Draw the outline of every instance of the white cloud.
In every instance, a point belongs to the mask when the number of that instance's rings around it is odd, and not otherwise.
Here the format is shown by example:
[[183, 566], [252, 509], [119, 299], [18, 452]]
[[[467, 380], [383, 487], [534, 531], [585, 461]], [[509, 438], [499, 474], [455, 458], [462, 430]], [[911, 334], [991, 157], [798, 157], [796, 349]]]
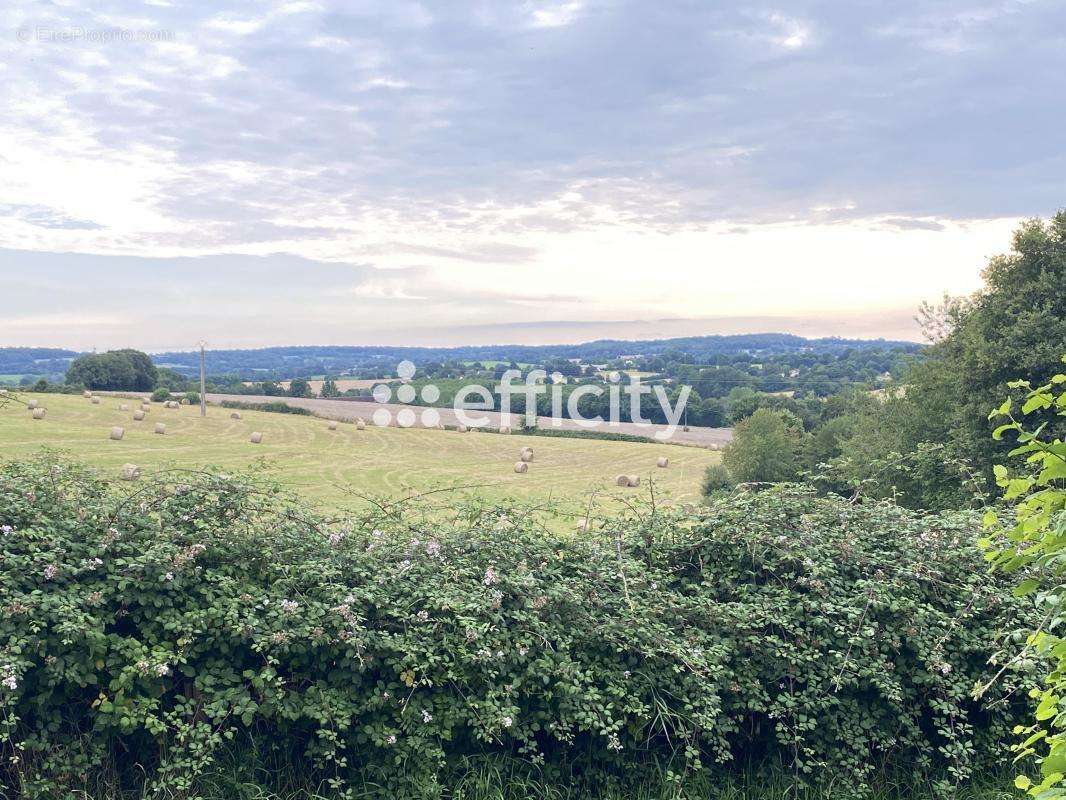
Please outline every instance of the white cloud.
[[772, 38], [776, 44], [788, 50], [798, 50], [810, 44], [812, 33], [810, 24], [801, 20], [787, 16], [778, 12], [770, 13], [768, 18], [776, 30]]
[[581, 13], [584, 7], [584, 0], [564, 0], [564, 2], [558, 2], [540, 3], [531, 8], [531, 25], [538, 28], [549, 28], [564, 27], [573, 23]]

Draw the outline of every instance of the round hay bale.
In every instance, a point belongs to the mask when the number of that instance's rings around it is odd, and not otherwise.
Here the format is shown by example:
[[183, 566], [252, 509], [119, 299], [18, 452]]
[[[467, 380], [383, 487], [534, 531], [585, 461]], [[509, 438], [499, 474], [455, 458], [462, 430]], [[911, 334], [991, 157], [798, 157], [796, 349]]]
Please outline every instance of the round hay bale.
[[99, 405], [101, 401], [99, 397], [94, 396], [92, 397], [91, 398], [91, 403], [95, 405]]
[[181, 398], [180, 402], [179, 400], [179, 405], [187, 405], [190, 403], [189, 402], [188, 398]]
[[151, 405], [147, 403], [142, 403], [141, 408], [141, 410], [147, 413], [151, 411]]
[[145, 416], [145, 412], [142, 410], [138, 410], [134, 412], [133, 417], [134, 421], [140, 421], [144, 420]]
[[662, 468], [667, 468], [669, 465], [669, 459], [666, 457], [659, 457], [657, 460], [657, 467]]
[[166, 431], [166, 427], [165, 423], [155, 423], [154, 428], [154, 434], [165, 435]]
[[4, 397], [8, 396], [9, 392], [7, 389], [1, 388], [0, 389], [0, 397]]
[[140, 479], [140, 468], [135, 464], [127, 463], [122, 466], [122, 470], [121, 474], [122, 480], [133, 481]]
[[640, 477], [637, 475], [628, 475], [629, 487], [640, 487]]
[[521, 450], [520, 455], [520, 460], [523, 462], [531, 462], [534, 460], [534, 456], [532, 448], [526, 447]]
[[508, 426], [501, 426], [499, 430], [500, 434], [510, 434], [512, 429]]
[[124, 435], [124, 429], [120, 426], [112, 427], [110, 434], [110, 439], [117, 441], [122, 440]]
[[92, 392], [88, 390], [84, 390], [83, 393], [83, 397], [87, 399], [94, 397]]
[[167, 401], [164, 406], [169, 409], [178, 409], [180, 404], [176, 401]]
[[143, 396], [140, 401], [144, 404], [149, 404], [151, 400], [151, 396]]
[[46, 409], [40, 407], [32, 408], [32, 418], [35, 420], [41, 420], [45, 418], [46, 413]]
[[254, 444], [259, 444], [262, 442], [263, 434], [260, 432], [253, 432], [250, 438], [250, 442]]
[[468, 429], [466, 425], [460, 424], [459, 424], [456, 429], [457, 432], [464, 433], [468, 432]]
[[514, 472], [520, 474], [524, 474], [528, 472], [528, 464], [524, 461], [520, 461], [515, 463], [514, 468]]
[[119, 405], [119, 410], [124, 412], [129, 411], [129, 405], [124, 403]]
[[39, 407], [39, 401], [36, 399], [32, 399], [27, 402], [27, 409], [31, 411]]
[[338, 427], [338, 423], [334, 420], [330, 420], [328, 423], [328, 430], [335, 431]]
[[621, 474], [616, 476], [615, 484], [620, 487], [629, 487], [629, 476]]
[[242, 419], [242, 416], [240, 412], [234, 411], [230, 414], [230, 419], [238, 420]]
[[366, 424], [364, 420], [361, 418], [356, 421], [356, 429], [361, 431], [365, 429]]

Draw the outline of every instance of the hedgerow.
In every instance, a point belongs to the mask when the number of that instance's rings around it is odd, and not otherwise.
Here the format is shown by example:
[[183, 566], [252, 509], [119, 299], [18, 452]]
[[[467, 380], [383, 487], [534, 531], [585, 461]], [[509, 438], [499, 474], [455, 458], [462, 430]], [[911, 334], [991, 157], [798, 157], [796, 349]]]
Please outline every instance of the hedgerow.
[[1027, 673], [1010, 671], [979, 703], [970, 696], [1003, 642], [1033, 623], [1030, 600], [1011, 597], [1010, 579], [988, 574], [974, 542], [980, 524], [969, 513], [923, 516], [885, 504], [855, 505], [787, 490], [737, 496], [688, 514], [648, 504], [572, 538], [547, 534], [529, 508], [464, 504], [443, 515], [385, 503], [360, 516], [328, 519], [249, 476], [174, 471], [137, 484], [113, 484], [70, 462], [46, 457], [0, 466], [0, 698], [3, 784], [22, 797], [61, 796], [88, 790], [102, 773], [117, 790], [194, 796], [220, 750], [237, 748], [302, 757], [336, 794], [430, 786], [459, 761], [472, 756], [511, 756], [534, 768], [636, 778], [648, 763], [680, 776], [696, 770], [732, 770], [758, 760], [777, 762], [802, 780], [850, 785], [857, 797], [883, 769], [935, 775], [945, 791], [994, 760], [1024, 701]]

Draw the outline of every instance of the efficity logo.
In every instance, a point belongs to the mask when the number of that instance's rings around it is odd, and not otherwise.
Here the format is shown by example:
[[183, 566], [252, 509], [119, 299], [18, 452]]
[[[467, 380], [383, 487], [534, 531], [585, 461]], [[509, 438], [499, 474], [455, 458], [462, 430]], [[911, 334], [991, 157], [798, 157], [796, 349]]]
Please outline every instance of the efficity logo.
[[[649, 433], [656, 439], [665, 440], [673, 436], [682, 420], [691, 391], [691, 385], [680, 386], [673, 404], [663, 385], [645, 385], [637, 374], [623, 385], [619, 372], [612, 372], [603, 383], [580, 383], [564, 392], [565, 381], [561, 374], [537, 369], [524, 373], [510, 368], [501, 375], [499, 384], [491, 388], [478, 384], [466, 384], [455, 393], [451, 408], [457, 424], [468, 428], [511, 427], [515, 418], [523, 419], [526, 427], [543, 426], [546, 421], [550, 427], [560, 428], [567, 424], [590, 430], [620, 428], [623, 404], [628, 404], [627, 422], [655, 429]], [[417, 414], [413, 408], [396, 409], [394, 404], [410, 405], [418, 399], [429, 407], [438, 403], [442, 394], [438, 386], [427, 384], [418, 389], [411, 383], [416, 373], [416, 367], [410, 360], [398, 363], [396, 374], [402, 383], [395, 390], [385, 382], [374, 385], [372, 397], [381, 406], [372, 413], [372, 422], [381, 427], [396, 425], [407, 428], [419, 423], [424, 427], [438, 427], [443, 421], [437, 408], [425, 407]], [[667, 422], [662, 426], [642, 416], [642, 398], [646, 395], [654, 396]], [[600, 399], [607, 394], [606, 415], [586, 416], [582, 410], [582, 401], [588, 398], [587, 405], [602, 409]], [[512, 397], [524, 397], [523, 413], [512, 412]], [[538, 410], [538, 397], [549, 395], [548, 413], [543, 415], [543, 403]], [[495, 421], [486, 414], [476, 412], [497, 412], [500, 418]]]
[[[423, 402], [430, 404], [438, 402], [440, 397], [440, 390], [436, 385], [428, 384], [419, 392], [408, 382], [414, 378], [416, 367], [410, 360], [404, 360], [397, 365], [397, 376], [404, 382], [396, 389], [395, 400], [402, 404], [411, 404], [420, 395]], [[425, 427], [437, 427], [441, 422], [440, 412], [434, 408], [424, 408], [418, 416], [413, 409], [405, 408], [397, 411], [395, 421], [398, 426], [407, 428], [414, 426], [417, 420]], [[384, 406], [375, 410], [371, 420], [380, 427], [389, 427], [394, 419], [392, 411], [383, 405], [393, 401], [393, 390], [388, 384], [377, 384], [373, 390], [374, 401]]]

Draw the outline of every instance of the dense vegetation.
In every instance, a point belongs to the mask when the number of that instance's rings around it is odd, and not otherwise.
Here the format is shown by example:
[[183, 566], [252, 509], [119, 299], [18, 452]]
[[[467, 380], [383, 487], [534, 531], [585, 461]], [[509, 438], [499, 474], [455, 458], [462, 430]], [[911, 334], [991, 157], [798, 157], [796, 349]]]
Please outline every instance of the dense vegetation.
[[[681, 353], [688, 363], [704, 363], [728, 355], [777, 355], [790, 354], [801, 362], [805, 359], [834, 361], [841, 355], [865, 350], [914, 352], [919, 346], [909, 342], [851, 340], [835, 338], [809, 339], [789, 334], [767, 333], [763, 334], [720, 335], [637, 341], [603, 340], [579, 344], [534, 346], [512, 345], [471, 346], [446, 348], [354, 346], [338, 347], [318, 346], [265, 348], [256, 350], [213, 350], [211, 372], [232, 373], [244, 379], [274, 379], [330, 373], [352, 368], [369, 368], [375, 377], [390, 374], [400, 360], [408, 359], [417, 364], [482, 362], [544, 365], [573, 358], [588, 363], [612, 363], [624, 356], [651, 357]], [[175, 352], [159, 354], [157, 363], [193, 375], [199, 367], [198, 354]]]
[[580, 773], [584, 780], [639, 781], [647, 769], [680, 781], [705, 769], [721, 776], [756, 763], [777, 764], [799, 782], [830, 781], [853, 798], [899, 769], [930, 776], [944, 792], [1003, 757], [998, 745], [1016, 720], [1029, 672], [1012, 666], [979, 703], [969, 694], [1003, 643], [1034, 622], [1029, 599], [1011, 600], [1008, 578], [987, 574], [976, 541], [980, 522], [969, 512], [926, 517], [886, 504], [857, 505], [786, 490], [741, 495], [694, 514], [638, 505], [624, 518], [597, 521], [583, 537], [547, 537], [528, 508], [474, 505], [451, 509], [446, 519], [388, 503], [362, 518], [328, 520], [246, 478], [201, 472], [165, 475], [156, 482], [113, 485], [63, 460], [6, 463], [0, 470], [0, 694], [4, 783], [27, 796], [115, 796], [119, 790], [194, 794], [223, 758], [260, 764], [259, 780], [276, 778], [267, 765], [302, 763], [309, 780], [359, 792], [431, 794], [468, 759], [502, 758], [542, 776]]
[[81, 356], [72, 362], [67, 372], [65, 381], [68, 385], [97, 390], [153, 391], [159, 382], [157, 370], [148, 354], [130, 349], [123, 349], [104, 353]]
[[[761, 462], [751, 454], [731, 458], [763, 466], [735, 476], [736, 480], [778, 480], [780, 475], [804, 475], [824, 489], [892, 499], [913, 508], [940, 509], [981, 506], [993, 500], [995, 486], [993, 466], [1006, 458], [1011, 445], [993, 437], [987, 410], [999, 406], [1009, 382], [1023, 376], [1039, 386], [1057, 373], [1066, 344], [1066, 211], [1047, 222], [1029, 221], [1015, 233], [1011, 253], [993, 258], [984, 273], [985, 287], [970, 298], [947, 299], [943, 305], [922, 310], [926, 328], [935, 342], [899, 381], [877, 392], [855, 391], [817, 401], [755, 395], [748, 406], [771, 409], [781, 421], [739, 438], [735, 449], [768, 452], [768, 437], [782, 443], [781, 426], [788, 430], [788, 446], [778, 448], [776, 460]], [[1066, 431], [1066, 421], [1051, 409], [1035, 409], [1034, 427], [1044, 422], [1046, 435], [1061, 437]], [[1014, 394], [1021, 398], [1025, 388], [1015, 387]]]
[[1028, 421], [1043, 411], [1066, 419], [1066, 372], [1054, 374], [1048, 383], [1034, 387], [1027, 381], [1018, 381], [1012, 387], [1026, 391], [1019, 408], [1008, 398], [989, 417], [1000, 423], [993, 434], [995, 439], [1011, 438], [1019, 445], [1011, 452], [1019, 466], [1015, 472], [1000, 464], [995, 469], [997, 483], [1004, 491], [1005, 499], [1017, 503], [1013, 513], [1005, 517], [990, 508], [984, 519], [992, 537], [984, 543], [995, 566], [1011, 574], [1035, 566], [1037, 574], [1020, 582], [1014, 593], [1022, 597], [1037, 592], [1038, 604], [1046, 610], [1040, 624], [1014, 658], [1020, 662], [1041, 657], [1050, 668], [1043, 691], [1033, 693], [1036, 704], [1035, 723], [1020, 730], [1025, 739], [1016, 746], [1021, 758], [1038, 754], [1043, 780], [1034, 785], [1027, 776], [1021, 776], [1016, 783], [1036, 797], [1051, 797], [1060, 791], [1066, 775], [1066, 644], [1062, 629], [1065, 603], [1062, 596], [1063, 557], [1066, 552], [1066, 440], [1048, 432], [1048, 425], [1033, 425]]
[[[833, 339], [807, 339], [780, 333], [628, 342], [622, 341], [536, 347], [514, 346], [443, 348], [340, 347], [285, 347], [256, 350], [211, 350], [208, 355], [208, 375], [219, 390], [239, 391], [244, 381], [254, 380], [260, 393], [289, 394], [277, 385], [278, 380], [344, 373], [363, 378], [391, 377], [398, 362], [406, 358], [418, 364], [419, 377], [441, 381], [476, 378], [489, 382], [510, 365], [527, 369], [537, 367], [573, 378], [596, 377], [597, 369], [637, 369], [659, 378], [692, 385], [700, 397], [725, 397], [736, 387], [768, 392], [790, 390], [823, 395], [851, 385], [884, 380], [885, 375], [900, 374], [907, 357], [921, 349], [914, 343]], [[39, 379], [60, 383], [72, 364], [97, 355], [63, 350], [15, 348], [0, 348], [0, 375], [29, 386]], [[160, 384], [178, 392], [199, 375], [199, 353], [164, 353], [153, 356]]]

